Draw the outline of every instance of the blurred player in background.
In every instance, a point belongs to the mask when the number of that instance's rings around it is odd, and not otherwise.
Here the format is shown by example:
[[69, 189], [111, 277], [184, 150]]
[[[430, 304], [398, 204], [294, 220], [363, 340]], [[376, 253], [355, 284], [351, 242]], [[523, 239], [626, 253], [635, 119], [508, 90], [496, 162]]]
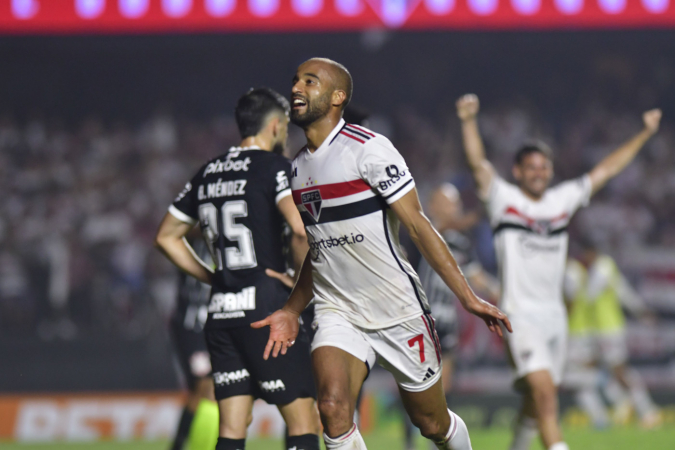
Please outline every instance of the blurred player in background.
[[471, 450], [468, 429], [460, 417], [448, 410], [442, 390], [440, 349], [427, 302], [419, 278], [404, 256], [399, 244], [398, 229], [402, 222], [419, 249], [458, 297], [466, 309], [482, 318], [493, 331], [500, 333], [499, 320], [510, 328], [507, 317], [494, 306], [476, 297], [442, 239], [422, 212], [412, 176], [404, 160], [388, 139], [360, 126], [347, 124], [341, 117], [352, 95], [352, 78], [345, 67], [331, 60], [316, 57], [300, 65], [293, 80], [291, 119], [306, 132], [307, 144], [293, 160], [292, 192], [309, 236], [310, 249], [292, 293], [284, 308], [252, 326], [272, 328], [264, 357], [287, 354], [297, 338], [299, 316], [313, 298], [315, 302], [315, 334], [312, 344], [312, 359], [326, 446], [330, 450], [365, 449], [365, 444], [353, 419], [357, 397], [370, 369], [377, 361], [394, 375], [405, 407], [413, 422], [440, 449]]
[[[171, 206], [160, 227], [156, 240], [157, 244], [174, 264], [197, 279], [212, 286], [205, 332], [215, 382], [215, 396], [219, 404], [220, 422], [217, 450], [244, 449], [247, 429], [250, 423], [254, 399], [259, 398], [277, 406], [288, 427], [288, 447], [297, 450], [318, 450], [320, 428], [315, 403], [315, 389], [310, 368], [309, 339], [304, 331], [298, 335], [297, 344], [285, 359], [265, 360], [261, 357], [268, 339], [266, 330], [251, 329], [250, 323], [265, 317], [283, 305], [289, 291], [278, 279], [267, 276], [267, 268], [281, 274], [286, 271], [282, 237], [285, 219], [292, 231], [291, 245], [297, 273], [307, 251], [307, 241], [301, 218], [291, 196], [289, 161], [281, 155], [286, 145], [289, 107], [288, 101], [276, 92], [266, 88], [249, 90], [237, 103], [235, 115], [242, 139], [241, 144], [204, 165], [192, 179]], [[198, 222], [216, 267], [213, 273], [196, 257], [183, 238]]]
[[588, 204], [592, 195], [627, 166], [647, 141], [658, 129], [661, 117], [661, 110], [651, 110], [643, 114], [644, 129], [604, 159], [586, 175], [549, 188], [553, 175], [553, 163], [551, 151], [545, 144], [536, 142], [523, 146], [516, 155], [512, 173], [518, 185], [510, 184], [500, 177], [486, 158], [477, 122], [479, 102], [475, 95], [469, 94], [457, 100], [458, 115], [461, 120], [465, 152], [476, 182], [479, 195], [485, 202], [493, 229], [502, 290], [500, 304], [512, 320], [514, 333], [507, 337], [509, 354], [515, 369], [515, 387], [523, 396], [523, 404], [516, 427], [512, 450], [528, 449], [538, 430], [545, 448], [552, 450], [567, 450], [558, 421], [557, 389], [562, 379], [566, 353], [567, 319], [562, 293], [568, 243], [567, 226], [576, 210]]
[[[427, 213], [432, 224], [442, 236], [471, 286], [478, 292], [486, 295], [494, 303], [499, 297], [499, 286], [497, 280], [484, 270], [477, 258], [471, 241], [463, 232], [474, 226], [479, 221], [479, 215], [475, 213], [465, 213], [460, 193], [453, 184], [443, 183], [432, 191], [427, 207]], [[449, 398], [452, 387], [452, 380], [454, 365], [453, 357], [459, 342], [459, 327], [457, 309], [457, 299], [451, 290], [426, 260], [422, 259], [418, 268], [420, 279], [435, 321], [435, 327], [441, 345], [442, 363], [442, 383], [447, 403], [451, 404]], [[404, 420], [405, 425], [406, 449], [415, 449], [414, 439], [416, 435], [412, 422], [405, 415]]]
[[[179, 280], [177, 304], [170, 320], [170, 333], [181, 375], [188, 389], [187, 400], [170, 450], [181, 450], [190, 435], [190, 450], [213, 449], [218, 435], [218, 413], [213, 390], [214, 388], [211, 376], [211, 365], [204, 335], [204, 327], [206, 320], [211, 287], [183, 272], [179, 272]], [[206, 245], [201, 237], [191, 233], [189, 244], [196, 254], [207, 266], [212, 267], [212, 260]]]
[[582, 251], [578, 261], [570, 258], [565, 275], [564, 290], [569, 307], [569, 327], [570, 333], [568, 365], [565, 384], [575, 389], [575, 396], [579, 405], [588, 413], [596, 427], [603, 428], [611, 423], [599, 391], [600, 369], [608, 371], [611, 378], [607, 397], [614, 407], [615, 419], [618, 424], [626, 424], [634, 407], [644, 428], [654, 428], [660, 424], [660, 415], [638, 372], [628, 366], [628, 349], [626, 339], [624, 308], [633, 316], [649, 323], [653, 323], [654, 317], [640, 297], [628, 283], [615, 262], [609, 255], [602, 254], [591, 240], [585, 239], [581, 241]]

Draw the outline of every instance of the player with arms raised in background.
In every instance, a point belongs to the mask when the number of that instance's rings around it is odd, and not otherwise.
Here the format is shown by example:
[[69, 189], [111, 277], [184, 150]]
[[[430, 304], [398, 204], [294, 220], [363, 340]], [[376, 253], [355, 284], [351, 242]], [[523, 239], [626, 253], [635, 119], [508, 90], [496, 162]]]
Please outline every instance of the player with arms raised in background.
[[[292, 198], [289, 183], [291, 164], [281, 154], [286, 143], [289, 105], [286, 99], [271, 89], [259, 88], [250, 91], [238, 100], [235, 114], [242, 140], [241, 144], [202, 166], [171, 206], [161, 225], [156, 238], [157, 245], [174, 264], [197, 279], [212, 286], [205, 332], [215, 383], [215, 395], [220, 409], [220, 431], [216, 450], [238, 450], [244, 448], [247, 428], [250, 423], [254, 398], [258, 397], [278, 407], [288, 426], [287, 447], [299, 450], [319, 450], [319, 423], [314, 402], [315, 390], [310, 368], [309, 339], [304, 332], [298, 336], [298, 345], [289, 352], [290, 359], [269, 361], [261, 358], [269, 336], [265, 330], [251, 329], [250, 323], [265, 317], [283, 305], [289, 293], [281, 281], [266, 274], [266, 270], [285, 272], [285, 260], [282, 250], [284, 219], [292, 229], [291, 247], [298, 271], [307, 251], [306, 236], [300, 216]], [[197, 259], [183, 238], [198, 222], [216, 267], [213, 274]]]
[[500, 305], [512, 320], [514, 332], [507, 338], [509, 354], [515, 368], [516, 387], [523, 395], [523, 403], [511, 450], [526, 450], [538, 431], [545, 447], [550, 450], [567, 450], [558, 421], [557, 388], [562, 378], [566, 354], [567, 320], [562, 291], [568, 244], [567, 225], [577, 209], [589, 203], [590, 197], [628, 165], [651, 136], [658, 130], [662, 112], [656, 108], [643, 114], [644, 129], [604, 159], [586, 175], [549, 188], [554, 173], [551, 151], [542, 143], [527, 144], [517, 152], [513, 172], [517, 185], [509, 184], [497, 175], [493, 167], [486, 158], [477, 123], [479, 101], [475, 95], [469, 94], [457, 100], [457, 109], [462, 125], [465, 152], [481, 198], [485, 201], [493, 229], [502, 290]]
[[405, 407], [413, 423], [441, 449], [469, 450], [471, 446], [465, 423], [447, 408], [441, 381], [441, 353], [427, 301], [418, 276], [405, 258], [399, 244], [398, 232], [401, 221], [422, 254], [450, 287], [467, 310], [481, 317], [492, 330], [501, 334], [500, 321], [510, 328], [509, 320], [497, 308], [475, 296], [442, 238], [423, 214], [412, 177], [404, 160], [388, 139], [365, 128], [345, 123], [341, 116], [352, 95], [352, 78], [345, 67], [331, 60], [315, 57], [300, 65], [293, 80], [291, 120], [305, 131], [307, 144], [294, 159], [291, 183], [295, 202], [298, 206], [307, 231], [310, 248], [294, 290], [284, 307], [253, 327], [271, 326], [265, 357], [288, 353], [298, 334], [298, 318], [310, 300], [315, 299], [315, 334], [312, 344], [312, 361], [326, 446], [329, 450], [366, 449], [365, 444], [353, 420], [355, 404], [362, 384], [376, 361], [394, 375]]

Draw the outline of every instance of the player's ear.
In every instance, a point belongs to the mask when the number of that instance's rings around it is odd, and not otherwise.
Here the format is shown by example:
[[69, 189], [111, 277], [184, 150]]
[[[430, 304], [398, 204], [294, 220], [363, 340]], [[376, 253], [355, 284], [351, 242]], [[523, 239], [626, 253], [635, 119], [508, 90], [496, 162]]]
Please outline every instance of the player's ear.
[[514, 178], [515, 179], [519, 181], [522, 177], [522, 172], [520, 167], [518, 164], [514, 164], [512, 168], [512, 174]]
[[333, 106], [341, 107], [343, 105], [347, 98], [346, 92], [342, 90], [334, 90], [332, 96], [332, 102]]
[[275, 138], [280, 134], [281, 130], [280, 128], [281, 126], [279, 117], [274, 117], [270, 119], [269, 125], [268, 125], [271, 131], [273, 137], [275, 137]]

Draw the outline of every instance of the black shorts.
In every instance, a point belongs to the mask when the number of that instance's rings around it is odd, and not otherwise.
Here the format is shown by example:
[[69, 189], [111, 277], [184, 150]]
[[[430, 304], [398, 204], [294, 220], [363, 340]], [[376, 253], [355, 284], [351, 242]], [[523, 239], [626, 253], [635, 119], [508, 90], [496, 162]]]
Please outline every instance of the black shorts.
[[280, 405], [287, 404], [299, 398], [316, 398], [316, 392], [311, 369], [309, 340], [306, 332], [301, 329], [294, 345], [288, 350], [286, 355], [280, 355], [276, 358], [271, 357], [265, 362], [263, 355], [269, 336], [269, 328], [254, 329], [249, 326], [227, 328], [205, 330], [206, 340], [210, 355], [215, 386], [215, 398], [219, 400], [239, 395], [248, 395], [265, 400], [269, 404]]
[[452, 354], [456, 351], [459, 343], [459, 328], [456, 321], [444, 323], [445, 322], [435, 321], [435, 329], [439, 339], [441, 346], [442, 353], [445, 355]]
[[205, 338], [204, 333], [186, 329], [181, 324], [171, 323], [170, 330], [171, 338], [175, 352], [182, 374], [189, 389], [193, 390], [198, 379], [206, 377], [211, 374], [211, 364]]

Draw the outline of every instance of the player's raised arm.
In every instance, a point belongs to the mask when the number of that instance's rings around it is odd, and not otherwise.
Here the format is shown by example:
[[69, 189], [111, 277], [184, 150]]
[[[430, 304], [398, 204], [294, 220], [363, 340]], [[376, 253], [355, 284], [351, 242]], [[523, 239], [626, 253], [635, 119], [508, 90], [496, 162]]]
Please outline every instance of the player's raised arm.
[[212, 272], [207, 268], [206, 264], [199, 260], [194, 252], [186, 241], [185, 237], [190, 231], [194, 227], [194, 223], [189, 223], [182, 221], [175, 217], [171, 213], [167, 213], [161, 223], [155, 239], [155, 246], [163, 252], [169, 259], [173, 263], [182, 270], [200, 281], [207, 284], [211, 284], [211, 280]]
[[596, 165], [589, 174], [590, 176], [593, 194], [600, 190], [608, 181], [619, 174], [635, 157], [649, 139], [658, 131], [662, 114], [661, 109], [654, 109], [643, 113], [643, 117], [644, 129], [626, 142]]
[[289, 347], [293, 345], [298, 334], [299, 330], [299, 317], [310, 302], [313, 296], [312, 273], [312, 268], [310, 254], [311, 253], [307, 252], [297, 281], [289, 298], [284, 307], [262, 320], [251, 324], [252, 328], [262, 328], [266, 326], [270, 326], [270, 336], [263, 357], [266, 361], [269, 357], [271, 353], [273, 357], [277, 357], [279, 353], [285, 355]]
[[466, 94], [456, 101], [457, 113], [461, 121], [464, 150], [475, 181], [478, 187], [478, 192], [482, 198], [486, 198], [495, 173], [492, 165], [486, 158], [483, 143], [481, 138], [477, 121], [477, 117], [480, 107], [479, 100], [477, 96], [473, 94]]
[[506, 328], [512, 332], [510, 322], [505, 314], [496, 307], [477, 297], [470, 287], [446, 244], [424, 214], [415, 188], [412, 190], [395, 202], [390, 205], [400, 221], [405, 226], [413, 241], [424, 257], [458, 298], [466, 310], [482, 318], [490, 330], [502, 335], [499, 322], [503, 323]]

